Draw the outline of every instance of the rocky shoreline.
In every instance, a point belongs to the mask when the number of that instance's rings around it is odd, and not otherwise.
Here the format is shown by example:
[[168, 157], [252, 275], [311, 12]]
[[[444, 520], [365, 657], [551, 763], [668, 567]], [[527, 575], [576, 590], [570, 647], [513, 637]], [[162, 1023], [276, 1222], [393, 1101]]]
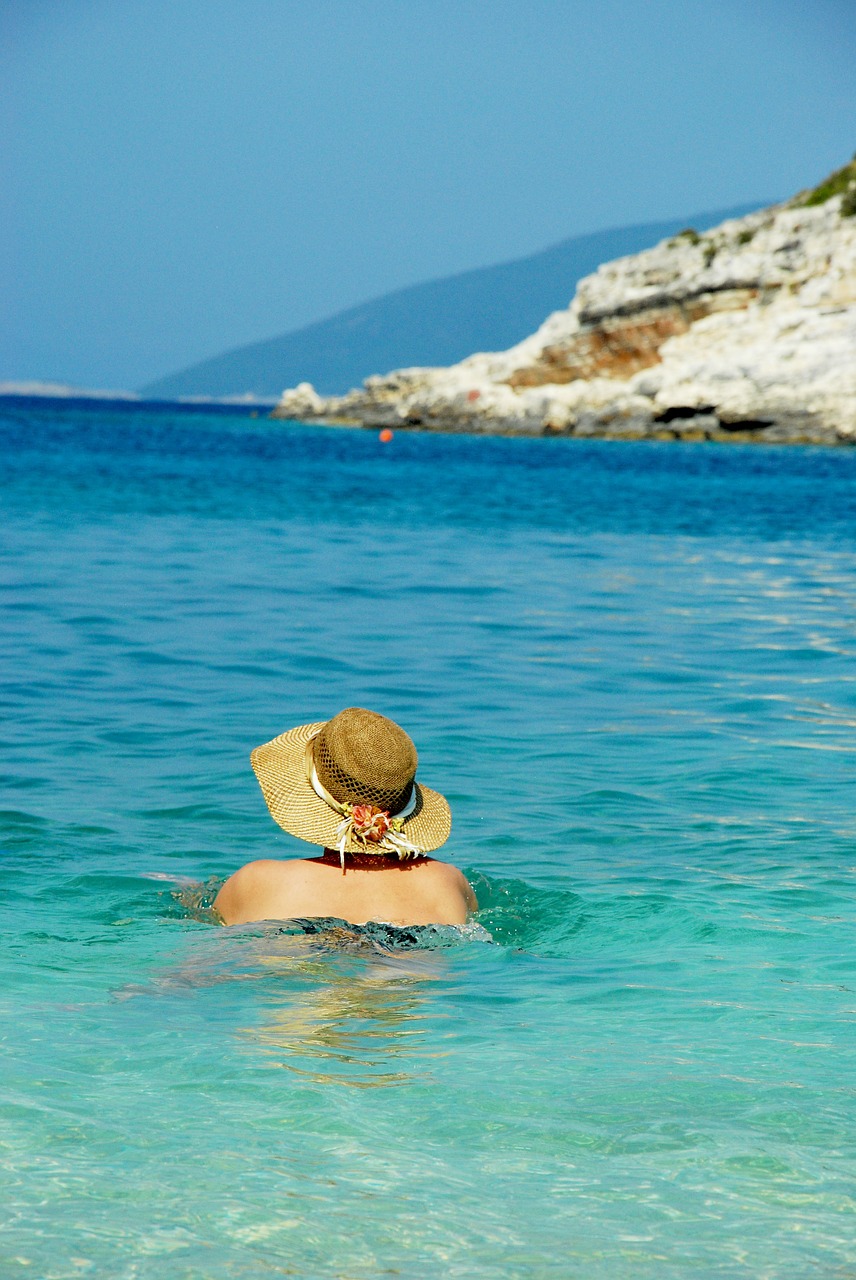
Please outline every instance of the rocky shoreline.
[[401, 370], [367, 379], [363, 387], [340, 397], [320, 397], [308, 383], [285, 392], [272, 417], [383, 428], [521, 435], [838, 444], [856, 442], [856, 161], [790, 202], [726, 222], [701, 236], [691, 228], [642, 253], [608, 263], [580, 282], [569, 309], [552, 314], [534, 334], [506, 352], [476, 354], [449, 368]]

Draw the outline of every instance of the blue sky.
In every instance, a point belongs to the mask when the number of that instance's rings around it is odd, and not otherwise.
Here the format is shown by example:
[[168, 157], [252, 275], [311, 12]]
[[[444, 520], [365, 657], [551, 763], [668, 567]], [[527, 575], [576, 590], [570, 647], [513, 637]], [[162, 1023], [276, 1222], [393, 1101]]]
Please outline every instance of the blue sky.
[[849, 159], [856, 148], [856, 6], [849, 0], [409, 0], [0, 0], [0, 201], [4, 303], [0, 325], [0, 379], [43, 379], [128, 389], [235, 345], [270, 337], [396, 287], [526, 254], [574, 234], [791, 194]]

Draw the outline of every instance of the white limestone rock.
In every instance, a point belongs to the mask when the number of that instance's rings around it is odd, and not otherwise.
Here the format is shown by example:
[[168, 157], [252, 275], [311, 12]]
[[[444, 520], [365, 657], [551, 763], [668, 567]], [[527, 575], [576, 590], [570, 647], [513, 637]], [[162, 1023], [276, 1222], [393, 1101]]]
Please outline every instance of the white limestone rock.
[[323, 412], [325, 402], [318, 394], [310, 382], [302, 382], [296, 388], [284, 390], [272, 416], [299, 419], [316, 417]]
[[693, 326], [685, 335], [671, 340], [661, 349], [662, 363], [631, 380], [634, 392], [651, 397], [659, 416], [678, 407], [711, 408], [722, 422], [732, 424], [745, 420], [777, 420], [804, 413], [844, 438], [856, 436], [856, 307], [824, 308], [785, 305], [765, 310], [756, 306], [740, 312], [712, 315]]
[[342, 397], [320, 398], [307, 383], [283, 395], [276, 416], [339, 419], [371, 425], [410, 425], [444, 430], [634, 436], [664, 434], [747, 438], [856, 441], [856, 217], [842, 217], [840, 195], [810, 208], [794, 202], [728, 221], [702, 236], [688, 231], [639, 254], [609, 262], [580, 282], [570, 307], [548, 317], [537, 332], [503, 353], [478, 353], [449, 368], [401, 370], [367, 379], [363, 387]]

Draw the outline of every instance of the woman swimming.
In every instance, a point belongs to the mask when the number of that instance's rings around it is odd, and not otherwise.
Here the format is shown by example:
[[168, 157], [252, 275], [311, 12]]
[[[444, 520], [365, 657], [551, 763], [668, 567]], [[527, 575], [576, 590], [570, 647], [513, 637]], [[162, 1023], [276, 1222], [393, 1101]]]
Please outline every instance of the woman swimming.
[[378, 921], [399, 925], [462, 924], [478, 906], [473, 889], [458, 868], [426, 856], [448, 840], [452, 817], [444, 796], [416, 782], [417, 752], [409, 736], [394, 721], [362, 708], [348, 708], [328, 721], [297, 726], [253, 751], [250, 759], [272, 817], [284, 830], [323, 849], [320, 856], [306, 859], [253, 861], [234, 873], [220, 891], [213, 905], [227, 925], [274, 919], [335, 918], [357, 924]]

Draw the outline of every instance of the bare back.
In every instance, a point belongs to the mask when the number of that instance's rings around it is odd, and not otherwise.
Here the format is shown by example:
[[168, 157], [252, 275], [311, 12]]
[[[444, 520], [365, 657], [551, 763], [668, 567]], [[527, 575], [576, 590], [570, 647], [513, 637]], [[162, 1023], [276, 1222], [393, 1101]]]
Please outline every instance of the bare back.
[[346, 864], [344, 874], [336, 857], [327, 852], [317, 859], [263, 860], [246, 864], [227, 881], [216, 898], [214, 906], [227, 925], [274, 919], [330, 917], [361, 925], [371, 920], [403, 925], [428, 924], [464, 924], [469, 911], [477, 910], [476, 896], [463, 874], [452, 865], [426, 857], [410, 862], [372, 859], [365, 865]]

